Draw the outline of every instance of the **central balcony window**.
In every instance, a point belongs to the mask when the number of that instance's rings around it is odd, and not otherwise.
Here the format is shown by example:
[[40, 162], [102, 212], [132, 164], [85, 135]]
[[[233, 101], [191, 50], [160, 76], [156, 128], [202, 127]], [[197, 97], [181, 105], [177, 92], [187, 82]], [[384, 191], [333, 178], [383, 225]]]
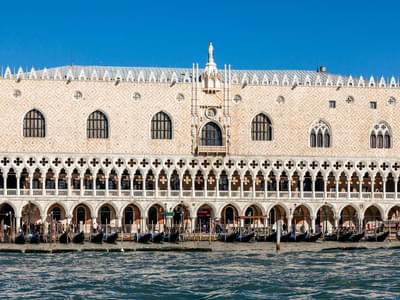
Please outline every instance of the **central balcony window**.
[[221, 129], [219, 125], [214, 122], [207, 122], [203, 127], [201, 131], [200, 142], [197, 150], [198, 154], [215, 154], [224, 155], [226, 152], [226, 148], [223, 141], [223, 134]]

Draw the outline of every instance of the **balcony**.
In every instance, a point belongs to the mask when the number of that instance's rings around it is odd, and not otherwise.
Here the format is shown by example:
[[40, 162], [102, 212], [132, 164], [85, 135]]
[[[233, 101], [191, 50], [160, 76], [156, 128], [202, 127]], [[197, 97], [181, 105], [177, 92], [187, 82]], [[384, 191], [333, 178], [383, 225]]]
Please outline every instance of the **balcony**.
[[225, 156], [227, 151], [226, 146], [198, 146], [197, 149], [197, 154], [200, 155], [218, 155]]

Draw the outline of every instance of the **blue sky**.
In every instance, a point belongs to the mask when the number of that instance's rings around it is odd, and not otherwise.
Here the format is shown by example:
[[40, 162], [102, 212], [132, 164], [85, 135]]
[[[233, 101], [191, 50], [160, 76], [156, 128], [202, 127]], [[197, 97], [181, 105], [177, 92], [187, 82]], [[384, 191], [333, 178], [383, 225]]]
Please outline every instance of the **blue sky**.
[[228, 62], [233, 68], [248, 69], [316, 69], [318, 65], [326, 65], [329, 71], [342, 74], [400, 76], [400, 45], [398, 16], [400, 9], [400, 1], [339, 0], [333, 1], [314, 0], [250, 1], [223, 0], [205, 1], [142, 1], [99, 0], [39, 1], [1, 1], [0, 8], [1, 17], [0, 30], [0, 65], [31, 67], [55, 66], [64, 64], [144, 66], [169, 66], [190, 67], [193, 61], [204, 65], [207, 55], [207, 42], [214, 41], [216, 63], [221, 67]]

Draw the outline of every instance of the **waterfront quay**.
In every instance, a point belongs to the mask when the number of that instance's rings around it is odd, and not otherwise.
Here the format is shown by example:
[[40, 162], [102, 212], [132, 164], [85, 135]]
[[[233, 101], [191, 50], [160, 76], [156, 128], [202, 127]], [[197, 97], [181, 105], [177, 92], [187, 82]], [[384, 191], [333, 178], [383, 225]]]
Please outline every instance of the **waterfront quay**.
[[[11, 243], [0, 243], [0, 253], [53, 253], [80, 252], [133, 252], [137, 251], [160, 252], [230, 252], [234, 253], [238, 251], [256, 251], [262, 253], [277, 253], [275, 243], [264, 243], [260, 242], [244, 243], [225, 243], [217, 241], [210, 242], [208, 241], [189, 241], [177, 243], [147, 244], [142, 244], [130, 241], [123, 242], [119, 241], [114, 244], [95, 244], [91, 243], [77, 244], [62, 244], [58, 243], [40, 244], [30, 244], [18, 245]], [[355, 243], [325, 242], [324, 241], [313, 243], [282, 243], [279, 253], [296, 252], [342, 251], [361, 251], [369, 249], [400, 249], [400, 241], [386, 241], [381, 243], [361, 242]]]

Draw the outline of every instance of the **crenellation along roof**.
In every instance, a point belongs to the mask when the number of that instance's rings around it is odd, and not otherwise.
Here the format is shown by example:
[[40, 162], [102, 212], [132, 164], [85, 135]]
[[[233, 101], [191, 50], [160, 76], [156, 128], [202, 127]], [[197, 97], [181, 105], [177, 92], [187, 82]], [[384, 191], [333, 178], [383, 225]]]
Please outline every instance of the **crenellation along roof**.
[[[12, 72], [8, 66], [0, 77], [7, 79], [60, 80], [77, 80], [82, 81], [86, 80], [97, 81], [115, 81], [138, 82], [156, 82], [160, 83], [175, 82], [192, 82], [192, 68], [168, 68], [146, 67], [131, 67], [87, 66], [71, 65], [35, 70], [33, 67], [30, 71], [26, 71], [20, 68], [16, 72]], [[291, 86], [295, 85], [312, 86], [339, 86], [362, 87], [399, 87], [399, 80], [393, 77], [384, 79], [384, 77], [377, 78], [371, 77], [367, 78], [361, 77], [344, 76], [323, 72], [304, 70], [231, 70], [231, 84], [237, 84], [260, 85], [274, 85]], [[219, 71], [221, 81], [225, 81], [225, 73], [223, 69]], [[204, 69], [199, 69], [199, 75], [203, 73]]]

